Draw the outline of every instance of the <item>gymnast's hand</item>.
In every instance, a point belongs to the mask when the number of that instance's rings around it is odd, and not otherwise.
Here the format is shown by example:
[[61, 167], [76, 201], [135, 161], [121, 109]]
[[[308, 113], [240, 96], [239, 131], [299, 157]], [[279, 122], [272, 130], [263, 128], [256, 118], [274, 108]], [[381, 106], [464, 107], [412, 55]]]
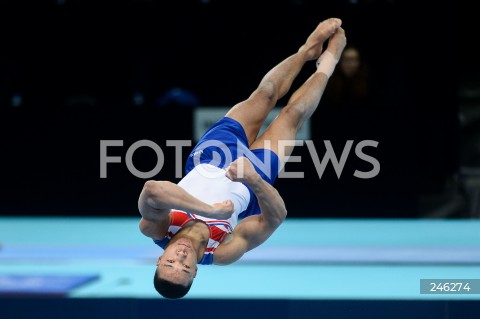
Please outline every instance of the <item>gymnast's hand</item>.
[[230, 200], [226, 200], [221, 203], [217, 203], [213, 204], [213, 208], [210, 218], [225, 220], [230, 218], [234, 211], [234, 206], [232, 201]]
[[256, 171], [252, 163], [245, 157], [241, 157], [236, 160], [230, 164], [226, 170], [226, 177], [233, 181], [238, 182], [243, 182], [249, 185], [253, 184], [259, 179], [261, 179], [261, 177]]

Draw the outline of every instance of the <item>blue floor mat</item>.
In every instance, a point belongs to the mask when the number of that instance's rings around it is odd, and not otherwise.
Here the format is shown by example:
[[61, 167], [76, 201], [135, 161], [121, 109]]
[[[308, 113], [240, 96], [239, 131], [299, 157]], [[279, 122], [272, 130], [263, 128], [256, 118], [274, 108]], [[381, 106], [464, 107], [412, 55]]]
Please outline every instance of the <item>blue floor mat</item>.
[[100, 277], [97, 275], [0, 275], [0, 296], [13, 295], [44, 295], [65, 296], [73, 289], [77, 288], [93, 281]]

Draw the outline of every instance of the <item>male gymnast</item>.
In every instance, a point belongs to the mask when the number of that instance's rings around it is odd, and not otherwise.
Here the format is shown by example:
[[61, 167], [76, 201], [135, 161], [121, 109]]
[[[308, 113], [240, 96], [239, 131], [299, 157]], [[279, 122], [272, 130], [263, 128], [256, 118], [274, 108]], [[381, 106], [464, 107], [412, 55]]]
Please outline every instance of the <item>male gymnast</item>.
[[[286, 218], [287, 212], [284, 202], [276, 189], [272, 186], [278, 174], [293, 150], [291, 144], [282, 142], [295, 140], [296, 133], [317, 108], [325, 88], [346, 44], [345, 32], [341, 27], [341, 19], [331, 18], [320, 23], [297, 52], [291, 55], [277, 65], [264, 76], [256, 90], [245, 100], [232, 107], [228, 113], [208, 130], [191, 152], [186, 163], [185, 176], [178, 184], [167, 181], [146, 181], [139, 198], [138, 205], [141, 214], [140, 231], [165, 250], [159, 258], [154, 277], [154, 287], [163, 297], [171, 299], [181, 298], [187, 294], [197, 273], [197, 264], [210, 264], [223, 265], [230, 264], [240, 259], [244, 253], [255, 248], [267, 240]], [[306, 62], [317, 59], [317, 69], [300, 88], [293, 93], [287, 104], [262, 135], [257, 136], [267, 116], [278, 100], [288, 92], [294, 80]], [[328, 40], [327, 50], [323, 53], [323, 45]]]

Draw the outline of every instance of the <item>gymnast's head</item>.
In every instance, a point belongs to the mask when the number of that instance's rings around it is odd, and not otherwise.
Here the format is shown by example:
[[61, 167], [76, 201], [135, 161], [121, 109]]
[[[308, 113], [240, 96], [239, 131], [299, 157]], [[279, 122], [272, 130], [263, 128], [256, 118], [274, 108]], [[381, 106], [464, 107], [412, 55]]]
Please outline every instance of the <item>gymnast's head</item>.
[[188, 240], [175, 240], [172, 238], [171, 242], [166, 246], [163, 255], [157, 260], [157, 266], [154, 277], [154, 286], [158, 293], [164, 297], [170, 299], [178, 299], [184, 297], [190, 289], [197, 272], [197, 254]]

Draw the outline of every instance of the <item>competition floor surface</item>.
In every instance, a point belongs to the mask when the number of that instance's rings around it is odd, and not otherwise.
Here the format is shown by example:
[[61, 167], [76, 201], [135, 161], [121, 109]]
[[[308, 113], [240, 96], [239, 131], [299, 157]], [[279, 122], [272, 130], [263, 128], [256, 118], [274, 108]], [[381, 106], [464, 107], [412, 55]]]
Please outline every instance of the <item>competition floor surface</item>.
[[[480, 221], [475, 220], [305, 219], [288, 219], [263, 245], [248, 253], [237, 263], [227, 266], [199, 266], [198, 275], [186, 299], [282, 299], [305, 300], [480, 300], [480, 294], [450, 293], [420, 294], [420, 279], [452, 281], [480, 279]], [[160, 298], [153, 287], [153, 276], [156, 261], [162, 250], [138, 231], [139, 218], [105, 218], [1, 217], [0, 222], [0, 295], [62, 295], [68, 298]]]

